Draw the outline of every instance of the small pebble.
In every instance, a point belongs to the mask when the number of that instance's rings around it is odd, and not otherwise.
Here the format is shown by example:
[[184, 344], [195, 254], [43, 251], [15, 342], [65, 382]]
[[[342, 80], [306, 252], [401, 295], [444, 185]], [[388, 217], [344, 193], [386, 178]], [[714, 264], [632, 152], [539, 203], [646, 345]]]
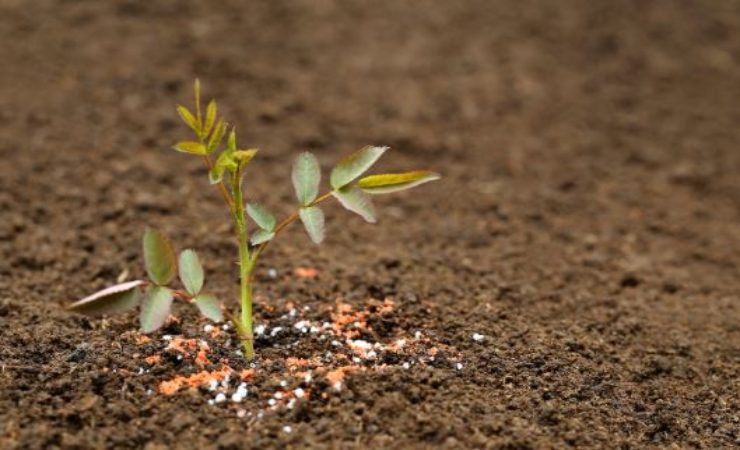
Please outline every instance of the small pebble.
[[229, 323], [224, 323], [226, 324], [222, 325], [222, 330], [225, 330], [223, 331], [229, 330], [231, 326], [230, 325]]
[[472, 335], [472, 339], [477, 342], [479, 342], [485, 339], [485, 336], [481, 334], [477, 333], [475, 333]]
[[368, 350], [372, 348], [372, 344], [364, 340], [355, 340], [350, 342], [350, 345], [364, 350]]
[[269, 277], [273, 279], [277, 278], [278, 274], [277, 270], [273, 268], [269, 268], [267, 272], [268, 276]]
[[285, 380], [281, 380], [279, 384], [280, 384], [281, 387], [286, 387], [288, 384], [289, 383]]
[[271, 336], [275, 336], [283, 330], [283, 328], [281, 327], [277, 327], [273, 328], [270, 334]]
[[287, 425], [283, 427], [283, 431], [286, 433], [291, 433], [292, 431], [292, 427], [291, 427]]
[[281, 392], [277, 392], [275, 393], [274, 394], [274, 398], [279, 400], [283, 398], [283, 393]]
[[226, 395], [223, 393], [218, 393], [214, 400], [215, 403], [220, 403], [225, 401], [226, 399]]
[[302, 388], [298, 388], [294, 390], [294, 394], [296, 398], [303, 398], [305, 394], [305, 392]]
[[268, 404], [271, 406], [275, 406], [277, 402], [276, 399], [272, 398], [271, 398], [268, 400]]
[[214, 330], [214, 326], [210, 324], [208, 324], [203, 327], [205, 333], [210, 333]]
[[241, 409], [237, 410], [237, 417], [242, 418], [244, 418], [246, 415], [247, 411], [244, 409]]
[[173, 336], [169, 335], [163, 335], [162, 338], [163, 340], [168, 341], [172, 340], [173, 338]]
[[462, 370], [463, 368], [463, 364], [458, 362], [458, 363], [455, 364], [455, 368], [458, 370]]
[[265, 325], [259, 324], [261, 325], [257, 325], [254, 329], [254, 333], [258, 335], [260, 335], [264, 334], [266, 328]]
[[404, 369], [408, 369], [410, 368], [410, 364], [408, 362], [404, 362], [402, 366]]

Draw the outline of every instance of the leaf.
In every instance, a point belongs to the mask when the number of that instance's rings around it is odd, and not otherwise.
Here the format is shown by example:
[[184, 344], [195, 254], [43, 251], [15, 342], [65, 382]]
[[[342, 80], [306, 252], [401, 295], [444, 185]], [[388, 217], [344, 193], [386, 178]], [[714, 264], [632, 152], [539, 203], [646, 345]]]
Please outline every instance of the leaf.
[[261, 229], [252, 234], [249, 242], [253, 245], [257, 245], [261, 244], [270, 240], [275, 236], [275, 232], [269, 230]]
[[299, 215], [310, 238], [314, 243], [318, 244], [322, 242], [325, 234], [324, 219], [324, 215], [321, 209], [317, 206], [312, 206], [310, 207], [304, 207], [299, 209]]
[[276, 220], [274, 216], [268, 212], [265, 208], [258, 204], [254, 203], [248, 203], [246, 207], [247, 213], [254, 221], [258, 226], [264, 230], [269, 231], [273, 231], [276, 224]]
[[151, 228], [147, 228], [143, 238], [143, 248], [146, 267], [149, 277], [155, 284], [164, 285], [170, 283], [175, 276], [176, 272], [176, 260], [174, 251], [168, 239], [159, 232]]
[[184, 123], [188, 125], [196, 134], [200, 134], [200, 127], [197, 118], [185, 107], [181, 105], [177, 105], [177, 111]]
[[209, 180], [211, 184], [215, 184], [221, 181], [226, 170], [235, 171], [237, 167], [237, 163], [232, 159], [233, 152], [227, 149], [221, 153], [217, 159], [215, 164], [209, 173]]
[[332, 195], [339, 200], [343, 207], [362, 216], [365, 221], [372, 223], [376, 223], [375, 211], [370, 197], [364, 192], [356, 186], [349, 186], [339, 190], [332, 191]]
[[206, 114], [205, 123], [203, 129], [203, 134], [207, 136], [211, 131], [212, 128], [215, 123], [217, 116], [217, 105], [215, 100], [211, 100], [207, 106], [206, 110]]
[[235, 127], [232, 127], [232, 128], [227, 139], [227, 150], [234, 152], [237, 150], [236, 143], [236, 134]]
[[360, 150], [344, 158], [334, 168], [330, 176], [330, 183], [333, 189], [338, 190], [350, 183], [371, 167], [383, 154], [389, 147], [366, 146]]
[[372, 175], [363, 178], [358, 181], [357, 185], [364, 191], [371, 194], [385, 194], [405, 190], [432, 181], [440, 179], [442, 177], [437, 173], [425, 170], [421, 170], [402, 173]]
[[258, 151], [257, 149], [250, 149], [246, 150], [237, 150], [232, 153], [232, 159], [237, 163], [239, 168], [242, 169], [254, 158]]
[[220, 322], [225, 319], [221, 310], [219, 301], [214, 296], [207, 294], [200, 294], [195, 299], [195, 304], [204, 316], [209, 319], [216, 322]]
[[223, 139], [226, 129], [226, 125], [223, 120], [219, 120], [215, 126], [211, 134], [207, 144], [206, 153], [209, 154], [215, 151], [221, 143]]
[[194, 99], [195, 105], [200, 105], [201, 89], [200, 82], [198, 78], [196, 78], [194, 82]]
[[180, 252], [179, 263], [179, 275], [184, 287], [188, 293], [194, 296], [199, 294], [203, 286], [204, 280], [204, 273], [203, 268], [195, 251], [188, 249]]
[[143, 333], [149, 333], [155, 331], [163, 325], [170, 314], [173, 298], [173, 294], [171, 290], [165, 287], [159, 286], [153, 286], [147, 293], [142, 303], [140, 314], [140, 323]]
[[186, 153], [201, 155], [207, 154], [206, 148], [203, 144], [193, 141], [183, 141], [179, 142], [173, 146], [174, 149], [181, 152]]
[[294, 162], [291, 176], [296, 195], [298, 200], [302, 206], [307, 206], [317, 198], [321, 175], [319, 162], [315, 156], [309, 152], [303, 152], [297, 156]]
[[138, 288], [146, 282], [140, 280], [136, 280], [112, 286], [97, 292], [78, 301], [70, 305], [67, 309], [83, 314], [92, 316], [97, 315], [121, 313], [126, 311], [135, 306], [138, 302], [140, 295]]

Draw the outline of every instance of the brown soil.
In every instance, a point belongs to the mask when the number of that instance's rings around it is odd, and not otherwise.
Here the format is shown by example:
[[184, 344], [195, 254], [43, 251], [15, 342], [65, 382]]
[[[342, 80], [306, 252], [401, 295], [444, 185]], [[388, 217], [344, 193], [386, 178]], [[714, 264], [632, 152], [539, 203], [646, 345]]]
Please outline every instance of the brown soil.
[[[740, 444], [740, 100], [740, 5], [736, 2], [449, 1], [423, 2], [274, 1], [5, 1], [0, 4], [0, 324], [0, 448], [594, 448], [730, 448]], [[314, 247], [296, 226], [268, 251], [260, 275], [258, 321], [285, 330], [258, 340], [259, 363], [249, 368], [235, 353], [233, 330], [206, 333], [204, 321], [182, 307], [175, 322], [146, 342], [136, 331], [135, 314], [94, 321], [65, 312], [63, 305], [114, 282], [122, 272], [143, 276], [138, 240], [146, 224], [163, 229], [180, 248], [195, 247], [207, 264], [209, 289], [230, 302], [236, 294], [234, 257], [228, 220], [198, 161], [166, 149], [185, 133], [172, 109], [176, 102], [189, 102], [191, 80], [197, 75], [241, 131], [243, 143], [263, 148], [251, 169], [249, 191], [282, 215], [290, 210], [289, 160], [298, 150], [314, 150], [326, 169], [341, 155], [368, 143], [391, 145], [382, 169], [429, 167], [443, 172], [444, 180], [409, 193], [378, 199], [381, 223], [373, 227], [335, 207], [329, 208], [329, 236], [324, 246]], [[343, 311], [342, 301], [368, 323], [357, 339], [379, 346], [374, 359], [341, 341], [332, 354], [333, 327], [306, 333], [294, 326], [299, 319], [322, 325]], [[162, 382], [191, 383], [227, 371], [231, 380], [210, 391], [208, 385], [165, 394]], [[242, 402], [208, 402], [221, 390], [230, 396], [242, 381], [250, 391]], [[181, 340], [183, 351], [168, 349], [164, 334]], [[299, 268], [318, 269], [318, 277], [298, 277]]]

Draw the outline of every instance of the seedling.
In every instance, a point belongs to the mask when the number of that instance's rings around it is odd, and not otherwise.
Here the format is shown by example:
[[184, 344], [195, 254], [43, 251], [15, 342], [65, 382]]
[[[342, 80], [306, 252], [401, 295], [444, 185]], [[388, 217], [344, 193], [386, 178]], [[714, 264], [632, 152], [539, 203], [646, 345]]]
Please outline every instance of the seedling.
[[[402, 191], [439, 178], [439, 174], [424, 170], [401, 173], [372, 175], [360, 178], [387, 151], [387, 147], [366, 146], [338, 162], [331, 172], [329, 180], [330, 190], [319, 196], [321, 175], [319, 161], [309, 152], [300, 153], [293, 163], [291, 179], [299, 205], [296, 211], [279, 222], [267, 209], [256, 203], [245, 203], [243, 186], [245, 170], [257, 153], [258, 149], [238, 147], [235, 128], [228, 125], [219, 115], [216, 102], [211, 99], [202, 115], [200, 85], [197, 79], [194, 86], [195, 113], [182, 106], [176, 107], [180, 117], [195, 134], [194, 140], [181, 141], [174, 145], [175, 150], [200, 157], [207, 168], [210, 182], [218, 188], [232, 217], [239, 251], [240, 297], [240, 312], [231, 319], [243, 344], [243, 354], [248, 361], [254, 359], [252, 298], [254, 270], [259, 259], [272, 240], [295, 221], [301, 220], [310, 239], [318, 245], [325, 237], [324, 214], [319, 205], [334, 197], [344, 208], [361, 216], [365, 221], [374, 223], [377, 217], [370, 196]], [[204, 292], [204, 272], [197, 254], [192, 250], [184, 250], [177, 260], [172, 246], [168, 239], [156, 230], [147, 229], [143, 238], [143, 253], [149, 280], [130, 281], [107, 288], [72, 304], [69, 309], [89, 315], [111, 314], [127, 311], [140, 304], [140, 322], [143, 333], [153, 332], [163, 326], [170, 313], [173, 300], [177, 299], [195, 304], [203, 315], [214, 321], [223, 321], [222, 307], [214, 297]], [[183, 290], [171, 286], [178, 272]], [[254, 224], [253, 230], [248, 230], [248, 217]]]

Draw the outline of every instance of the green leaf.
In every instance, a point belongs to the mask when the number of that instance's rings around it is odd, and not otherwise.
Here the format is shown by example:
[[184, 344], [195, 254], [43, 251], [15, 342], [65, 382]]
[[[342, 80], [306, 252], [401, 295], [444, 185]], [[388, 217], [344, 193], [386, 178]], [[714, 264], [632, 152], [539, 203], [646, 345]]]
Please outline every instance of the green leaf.
[[252, 234], [249, 242], [253, 245], [257, 245], [261, 244], [270, 240], [275, 236], [275, 232], [269, 230], [261, 229]]
[[310, 238], [314, 243], [318, 244], [322, 242], [325, 234], [324, 219], [324, 215], [321, 209], [317, 206], [312, 206], [310, 207], [304, 207], [299, 209], [299, 215]]
[[154, 284], [163, 285], [170, 283], [175, 276], [176, 272], [176, 259], [174, 251], [171, 244], [167, 238], [159, 232], [151, 228], [147, 228], [143, 238], [143, 248], [146, 267], [149, 277]]
[[374, 223], [376, 222], [375, 211], [370, 197], [364, 192], [356, 186], [349, 186], [339, 190], [333, 191], [332, 194], [341, 203], [343, 207], [362, 216], [367, 222]]
[[321, 175], [319, 162], [315, 156], [308, 152], [302, 152], [295, 160], [292, 170], [292, 180], [296, 195], [298, 200], [302, 206], [307, 206], [317, 198]]
[[358, 151], [341, 160], [333, 169], [330, 178], [330, 183], [333, 189], [338, 190], [350, 183], [366, 171], [381, 157], [388, 147], [367, 146]]
[[204, 273], [203, 268], [195, 251], [188, 249], [180, 252], [179, 263], [179, 275], [184, 287], [188, 293], [194, 296], [199, 294], [203, 286], [204, 280]]
[[215, 151], [221, 143], [223, 139], [226, 129], [226, 125], [223, 120], [219, 120], [215, 126], [211, 134], [207, 144], [206, 153], [209, 154]]
[[153, 286], [147, 293], [142, 303], [140, 314], [140, 323], [143, 333], [149, 333], [155, 331], [163, 325], [170, 314], [173, 298], [173, 294], [170, 289], [160, 286]]
[[258, 149], [250, 149], [246, 150], [237, 150], [232, 153], [232, 159], [237, 163], [239, 168], [242, 169], [254, 158], [258, 151]]
[[83, 314], [93, 316], [97, 315], [121, 313], [133, 308], [138, 303], [140, 295], [139, 288], [145, 282], [140, 280], [136, 280], [112, 286], [97, 292], [78, 301], [70, 305], [67, 309]]
[[198, 78], [196, 78], [194, 82], [194, 99], [195, 105], [200, 105], [201, 89], [200, 82]]
[[440, 175], [434, 172], [422, 170], [402, 173], [372, 175], [363, 178], [358, 181], [357, 185], [364, 191], [371, 194], [385, 194], [405, 190], [432, 181], [440, 179]]
[[236, 141], [236, 134], [235, 127], [232, 127], [227, 140], [227, 150], [234, 152], [237, 150]]
[[221, 310], [219, 301], [214, 296], [207, 294], [200, 294], [195, 299], [195, 304], [204, 316], [209, 319], [216, 322], [220, 322], [225, 319]]
[[211, 100], [207, 106], [205, 123], [203, 129], [203, 135], [209, 135], [216, 120], [217, 116], [217, 105], [215, 100]]
[[200, 143], [193, 141], [182, 141], [174, 145], [173, 148], [178, 151], [185, 153], [201, 155], [206, 155], [206, 149], [204, 145]]
[[248, 203], [246, 207], [247, 214], [251, 217], [258, 226], [264, 230], [269, 231], [273, 231], [276, 224], [276, 220], [274, 216], [268, 212], [265, 208], [258, 204], [254, 203]]
[[221, 181], [226, 170], [233, 171], [237, 170], [237, 164], [232, 157], [233, 156], [233, 152], [227, 149], [220, 154], [209, 174], [209, 180], [211, 184], [215, 184]]
[[177, 111], [184, 123], [188, 125], [196, 134], [200, 134], [200, 127], [197, 118], [185, 107], [181, 105], [177, 105]]

